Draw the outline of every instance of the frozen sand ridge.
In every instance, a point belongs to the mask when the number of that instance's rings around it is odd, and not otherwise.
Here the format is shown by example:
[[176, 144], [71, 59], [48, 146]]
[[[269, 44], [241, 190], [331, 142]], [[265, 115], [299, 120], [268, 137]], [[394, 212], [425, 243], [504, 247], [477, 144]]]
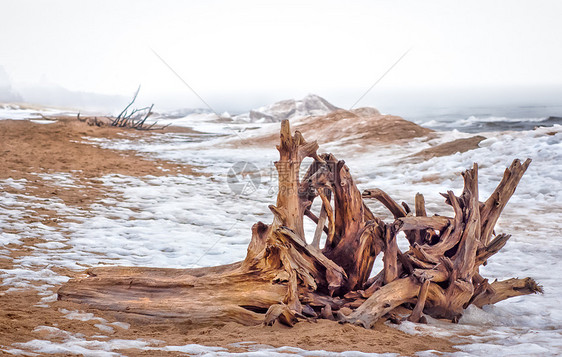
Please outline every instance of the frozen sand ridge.
[[240, 114], [234, 118], [240, 120], [254, 122], [279, 122], [285, 119], [290, 119], [300, 117], [324, 115], [340, 108], [333, 105], [323, 98], [317, 95], [309, 94], [300, 100], [290, 99], [281, 101], [252, 110], [248, 113]]

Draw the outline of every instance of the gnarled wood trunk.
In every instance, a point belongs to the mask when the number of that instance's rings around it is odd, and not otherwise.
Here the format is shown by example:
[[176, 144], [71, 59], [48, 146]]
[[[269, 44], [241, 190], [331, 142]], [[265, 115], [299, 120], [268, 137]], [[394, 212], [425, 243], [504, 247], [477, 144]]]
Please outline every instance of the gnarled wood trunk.
[[[541, 288], [531, 279], [511, 279], [490, 284], [479, 273], [479, 267], [504, 246], [510, 235], [494, 235], [494, 225], [530, 162], [515, 160], [492, 195], [484, 202], [479, 202], [477, 165], [464, 173], [464, 190], [458, 198], [450, 191], [444, 195], [455, 217], [427, 216], [423, 195], [416, 195], [414, 216], [407, 205], [401, 206], [383, 191], [376, 189], [359, 192], [346, 165], [331, 154], [317, 155], [318, 143], [306, 141], [298, 131], [292, 136], [288, 120], [281, 124], [279, 152], [280, 160], [275, 163], [279, 176], [279, 189], [276, 205], [269, 206], [275, 217], [270, 225], [259, 222], [252, 227], [252, 238], [244, 261], [217, 267], [193, 269], [173, 269], [110, 267], [88, 269], [84, 277], [71, 280], [58, 290], [59, 299], [87, 304], [94, 308], [124, 312], [147, 318], [172, 318], [198, 324], [220, 321], [234, 321], [244, 324], [271, 324], [277, 321], [289, 325], [305, 317], [329, 318], [370, 327], [379, 319], [397, 307], [406, 303], [415, 306], [408, 319], [415, 322], [424, 320], [423, 314], [456, 321], [470, 303], [480, 306], [518, 295], [540, 292]], [[364, 201], [367, 197], [377, 199], [391, 211], [396, 220], [387, 223], [374, 216]], [[303, 222], [305, 215], [318, 225], [311, 244], [306, 244]], [[399, 231], [404, 231], [410, 244], [409, 251], [399, 251], [396, 239]], [[375, 258], [383, 251], [384, 269], [369, 279]], [[299, 177], [300, 166], [306, 156], [315, 159], [301, 181]], [[322, 207], [317, 217], [310, 209], [315, 198], [321, 199]], [[320, 248], [321, 234], [326, 234], [325, 246]], [[346, 316], [340, 311], [344, 307], [352, 308]]]

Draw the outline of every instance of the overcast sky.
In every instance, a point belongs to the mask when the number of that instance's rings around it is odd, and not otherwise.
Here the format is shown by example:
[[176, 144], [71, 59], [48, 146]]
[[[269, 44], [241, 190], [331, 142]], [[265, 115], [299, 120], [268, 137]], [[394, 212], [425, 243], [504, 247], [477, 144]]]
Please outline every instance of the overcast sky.
[[463, 93], [487, 88], [493, 93], [505, 93], [501, 88], [551, 96], [548, 88], [562, 88], [562, 1], [279, 1], [0, 1], [0, 62], [15, 84], [46, 83], [57, 84], [73, 90], [130, 95], [141, 82], [144, 97], [167, 97], [181, 102], [184, 107], [202, 107], [201, 101], [157, 58], [153, 49], [196, 91], [211, 104], [222, 108], [226, 102], [239, 107], [263, 104], [287, 97], [301, 97], [309, 93], [321, 94], [339, 106], [351, 106], [407, 49], [412, 49], [362, 101], [360, 105], [376, 105], [378, 100], [392, 93], [409, 92], [434, 93]]

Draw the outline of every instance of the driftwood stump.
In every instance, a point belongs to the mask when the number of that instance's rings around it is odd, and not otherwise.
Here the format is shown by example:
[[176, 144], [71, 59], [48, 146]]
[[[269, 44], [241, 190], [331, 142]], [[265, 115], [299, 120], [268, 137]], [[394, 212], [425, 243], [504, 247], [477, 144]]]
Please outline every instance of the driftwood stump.
[[[124, 267], [89, 268], [86, 277], [74, 279], [63, 285], [58, 292], [58, 299], [87, 304], [94, 308], [128, 313], [141, 318], [171, 318], [198, 324], [220, 321], [235, 321], [247, 325], [264, 323], [269, 326], [277, 321], [290, 326], [303, 318], [325, 318], [361, 325], [369, 329], [379, 319], [399, 306], [409, 307], [412, 311], [407, 320], [417, 322], [425, 320], [424, 314], [457, 322], [465, 308], [470, 304], [481, 306], [519, 295], [541, 292], [541, 288], [531, 278], [489, 282], [479, 274], [479, 267], [504, 246], [510, 236], [505, 234], [494, 235], [494, 226], [530, 162], [514, 161], [491, 196], [483, 203], [478, 198], [478, 165], [463, 173], [465, 188], [459, 197], [450, 191], [443, 195], [455, 214], [451, 217], [427, 216], [423, 195], [416, 195], [414, 213], [406, 204], [400, 205], [384, 192], [378, 189], [359, 192], [344, 161], [338, 160], [331, 154], [317, 154], [318, 143], [306, 142], [300, 132], [291, 133], [288, 120], [281, 123], [279, 152], [280, 160], [275, 164], [279, 177], [279, 189], [276, 205], [269, 206], [275, 217], [270, 225], [259, 222], [252, 227], [252, 237], [244, 261], [216, 267], [192, 269], [171, 269]], [[396, 220], [387, 223], [373, 215], [363, 199], [377, 199], [390, 210]], [[305, 215], [318, 225], [311, 244], [307, 244], [304, 235], [303, 222]], [[401, 252], [397, 245], [397, 234], [403, 230], [410, 245], [408, 252]], [[384, 268], [370, 279], [374, 260], [382, 252]], [[300, 165], [306, 156], [314, 159], [303, 178], [299, 178]], [[309, 210], [315, 198], [321, 199], [322, 207], [317, 216]], [[326, 237], [324, 247], [319, 247], [323, 233]]]

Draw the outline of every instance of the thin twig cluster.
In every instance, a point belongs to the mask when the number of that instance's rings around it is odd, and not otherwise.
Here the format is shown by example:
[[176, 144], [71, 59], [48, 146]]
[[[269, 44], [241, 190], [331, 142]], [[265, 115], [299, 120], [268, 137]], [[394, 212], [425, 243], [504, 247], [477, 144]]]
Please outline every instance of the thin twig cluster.
[[133, 97], [131, 101], [121, 112], [116, 118], [112, 118], [111, 126], [130, 128], [133, 128], [139, 130], [153, 130], [162, 129], [170, 125], [169, 124], [163, 127], [155, 127], [157, 121], [149, 125], [145, 124], [145, 123], [149, 116], [153, 114], [152, 110], [154, 106], [154, 103], [149, 106], [141, 108], [137, 108], [130, 110], [137, 97], [140, 90], [140, 86], [139, 86]]

